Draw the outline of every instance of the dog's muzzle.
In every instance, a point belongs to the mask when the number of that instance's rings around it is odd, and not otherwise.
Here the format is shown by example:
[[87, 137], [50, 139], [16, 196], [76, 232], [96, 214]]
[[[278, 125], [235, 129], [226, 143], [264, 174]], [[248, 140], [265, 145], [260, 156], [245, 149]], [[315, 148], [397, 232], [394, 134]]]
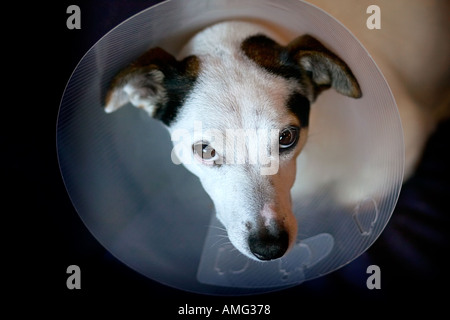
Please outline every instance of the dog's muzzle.
[[264, 229], [257, 232], [251, 233], [248, 239], [249, 248], [253, 255], [260, 260], [271, 260], [276, 259], [281, 257], [285, 254], [289, 247], [289, 234], [284, 230], [277, 230], [274, 232]]

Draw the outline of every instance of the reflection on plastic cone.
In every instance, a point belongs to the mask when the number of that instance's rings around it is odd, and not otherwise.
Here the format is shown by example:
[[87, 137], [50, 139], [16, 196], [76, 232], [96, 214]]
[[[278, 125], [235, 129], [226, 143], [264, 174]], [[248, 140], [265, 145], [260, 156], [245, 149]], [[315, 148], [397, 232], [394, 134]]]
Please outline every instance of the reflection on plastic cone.
[[[322, 233], [303, 240], [296, 244], [284, 258], [262, 263], [252, 260], [241, 254], [228, 243], [221, 246], [214, 245], [214, 241], [218, 235], [218, 228], [210, 228], [210, 232], [207, 237], [198, 270], [197, 277], [200, 282], [211, 285], [230, 287], [238, 286], [243, 288], [268, 287], [280, 287], [298, 284], [304, 281], [308, 270], [327, 258], [334, 246], [334, 239], [330, 234]], [[214, 217], [211, 225], [214, 225], [218, 223]]]
[[357, 205], [354, 212], [353, 217], [357, 226], [359, 231], [360, 231], [361, 235], [366, 236], [370, 235], [377, 221], [379, 214], [377, 204], [375, 200], [370, 198], [363, 201]]

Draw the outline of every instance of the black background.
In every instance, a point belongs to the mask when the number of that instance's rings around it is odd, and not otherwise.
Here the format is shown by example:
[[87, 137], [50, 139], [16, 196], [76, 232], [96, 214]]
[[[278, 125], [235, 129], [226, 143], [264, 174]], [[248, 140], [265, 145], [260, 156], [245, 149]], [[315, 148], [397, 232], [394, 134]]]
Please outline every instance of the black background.
[[[3, 247], [6, 252], [3, 259], [3, 290], [7, 295], [5, 307], [12, 307], [16, 314], [27, 313], [62, 316], [80, 314], [111, 315], [120, 310], [136, 314], [149, 319], [177, 317], [178, 308], [186, 304], [219, 308], [227, 304], [270, 304], [272, 315], [262, 317], [268, 319], [279, 319], [283, 316], [295, 317], [340, 315], [357, 318], [397, 311], [404, 315], [413, 314], [422, 309], [432, 316], [445, 306], [449, 281], [446, 259], [450, 249], [448, 236], [450, 206], [448, 200], [450, 193], [448, 141], [450, 126], [448, 121], [440, 126], [428, 145], [423, 161], [415, 176], [404, 186], [396, 209], [389, 225], [374, 245], [358, 259], [334, 273], [292, 288], [277, 292], [253, 296], [225, 297], [201, 295], [182, 291], [159, 284], [135, 272], [110, 255], [86, 229], [73, 207], [64, 186], [59, 169], [56, 150], [56, 124], [59, 105], [65, 86], [77, 64], [90, 47], [112, 28], [129, 17], [159, 1], [117, 0], [98, 0], [94, 1], [61, 1], [25, 4], [3, 9], [4, 19], [11, 13], [10, 25], [4, 28], [4, 68], [10, 70], [3, 93], [4, 103], [4, 123], [2, 136], [5, 192], [3, 216]], [[73, 264], [81, 266], [81, 290], [68, 290], [66, 286], [66, 268]], [[381, 290], [369, 290], [366, 286], [366, 269], [371, 263], [381, 267]], [[67, 7], [76, 3], [81, 9], [81, 30], [66, 29]], [[220, 318], [217, 313], [211, 318]]]

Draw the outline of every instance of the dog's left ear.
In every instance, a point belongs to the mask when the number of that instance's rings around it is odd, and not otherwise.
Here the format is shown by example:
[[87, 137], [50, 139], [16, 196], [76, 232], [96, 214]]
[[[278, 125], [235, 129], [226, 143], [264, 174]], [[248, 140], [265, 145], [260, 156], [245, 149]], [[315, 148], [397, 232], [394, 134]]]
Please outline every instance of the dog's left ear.
[[293, 40], [287, 47], [290, 54], [305, 71], [311, 81], [313, 88], [313, 95], [314, 99], [325, 89], [330, 87], [334, 88], [337, 92], [350, 97], [359, 98], [363, 95], [356, 79], [352, 72], [345, 62], [329, 50], [313, 37], [309, 35], [304, 35]]
[[129, 103], [136, 107], [144, 109], [151, 116], [162, 121], [166, 124], [170, 123], [176, 115], [176, 111], [178, 107], [183, 101], [194, 83], [198, 73], [199, 61], [195, 56], [191, 56], [179, 61], [174, 57], [163, 49], [157, 47], [151, 49], [145, 53], [120, 72], [112, 81], [105, 98], [105, 112], [110, 113]]

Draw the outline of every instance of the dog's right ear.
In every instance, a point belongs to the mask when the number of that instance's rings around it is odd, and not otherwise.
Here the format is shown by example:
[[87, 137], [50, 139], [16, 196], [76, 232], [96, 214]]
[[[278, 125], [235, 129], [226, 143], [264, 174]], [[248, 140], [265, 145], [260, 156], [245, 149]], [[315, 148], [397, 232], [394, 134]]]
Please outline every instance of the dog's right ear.
[[188, 91], [192, 86], [197, 76], [199, 63], [197, 58], [193, 56], [188, 57], [181, 61], [177, 61], [172, 55], [160, 48], [152, 48], [119, 73], [112, 81], [105, 99], [105, 112], [110, 113], [129, 103], [139, 108], [143, 109], [153, 117], [160, 119], [167, 124], [175, 116], [177, 104], [180, 104]]

